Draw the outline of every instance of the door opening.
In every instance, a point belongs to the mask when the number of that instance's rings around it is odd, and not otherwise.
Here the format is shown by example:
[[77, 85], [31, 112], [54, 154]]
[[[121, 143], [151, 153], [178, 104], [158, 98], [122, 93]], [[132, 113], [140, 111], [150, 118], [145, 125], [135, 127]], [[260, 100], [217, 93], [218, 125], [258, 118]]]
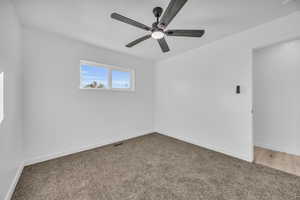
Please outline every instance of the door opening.
[[254, 50], [253, 55], [253, 132], [254, 154], [254, 162], [300, 176], [300, 87], [300, 39], [291, 41], [285, 42]]

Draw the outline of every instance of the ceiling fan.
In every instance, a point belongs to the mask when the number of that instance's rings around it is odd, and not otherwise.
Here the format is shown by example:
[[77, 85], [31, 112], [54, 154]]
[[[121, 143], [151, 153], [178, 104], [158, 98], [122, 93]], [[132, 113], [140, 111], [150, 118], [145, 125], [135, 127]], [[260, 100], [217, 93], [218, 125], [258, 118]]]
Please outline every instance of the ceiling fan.
[[135, 40], [126, 45], [126, 47], [132, 47], [152, 37], [157, 40], [163, 53], [170, 51], [169, 47], [165, 39], [165, 36], [189, 37], [201, 37], [205, 34], [205, 30], [182, 30], [178, 29], [172, 30], [165, 30], [168, 25], [182, 8], [188, 0], [171, 0], [165, 12], [163, 14], [163, 9], [160, 7], [156, 7], [153, 9], [153, 13], [157, 20], [152, 24], [152, 27], [148, 26], [136, 21], [121, 15], [117, 13], [112, 13], [111, 18], [147, 31], [151, 32], [149, 34]]

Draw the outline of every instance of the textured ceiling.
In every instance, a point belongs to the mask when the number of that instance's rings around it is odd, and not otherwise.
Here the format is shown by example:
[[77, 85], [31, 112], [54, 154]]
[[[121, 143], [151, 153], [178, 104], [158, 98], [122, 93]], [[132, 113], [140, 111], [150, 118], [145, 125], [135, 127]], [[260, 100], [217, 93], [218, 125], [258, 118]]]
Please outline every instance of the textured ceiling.
[[185, 38], [169, 37], [166, 39], [169, 44], [171, 51], [163, 55], [158, 44], [154, 39], [150, 39], [130, 49], [125, 47], [126, 44], [137, 38], [147, 34], [147, 32], [111, 19], [109, 14], [116, 12], [141, 22], [147, 25], [151, 25], [155, 20], [151, 10], [156, 6], [167, 7], [169, 0], [14, 0], [14, 2], [23, 25], [57, 33], [82, 41], [95, 45], [130, 54], [147, 59], [158, 60], [166, 58], [200, 46], [234, 33], [239, 32], [289, 14], [299, 9], [299, 0], [291, 0], [288, 4], [283, 4], [284, 0], [189, 0], [184, 7], [172, 22], [168, 28], [193, 29], [206, 29], [206, 35], [202, 38]]

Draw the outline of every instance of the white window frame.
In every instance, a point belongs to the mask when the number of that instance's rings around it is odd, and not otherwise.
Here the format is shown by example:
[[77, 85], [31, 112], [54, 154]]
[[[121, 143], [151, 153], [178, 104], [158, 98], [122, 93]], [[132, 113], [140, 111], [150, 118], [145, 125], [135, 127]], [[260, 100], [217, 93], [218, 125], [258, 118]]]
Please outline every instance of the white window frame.
[[[120, 67], [116, 67], [111, 65], [98, 63], [98, 62], [84, 60], [80, 60], [80, 65], [79, 69], [80, 77], [80, 81], [79, 88], [82, 90], [95, 90], [114, 91], [131, 91], [131, 92], [135, 91], [135, 70], [133, 69]], [[81, 88], [81, 65], [83, 65], [83, 64], [104, 68], [108, 70], [107, 78], [108, 82], [108, 87], [106, 88]], [[129, 72], [130, 74], [130, 88], [112, 88], [112, 70], [116, 70], [124, 72]]]

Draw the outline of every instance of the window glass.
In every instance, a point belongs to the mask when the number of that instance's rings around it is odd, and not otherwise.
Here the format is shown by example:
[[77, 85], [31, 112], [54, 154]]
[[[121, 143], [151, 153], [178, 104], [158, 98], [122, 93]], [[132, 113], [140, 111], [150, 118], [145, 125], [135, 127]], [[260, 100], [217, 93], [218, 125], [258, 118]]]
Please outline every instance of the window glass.
[[112, 88], [119, 89], [130, 89], [131, 87], [131, 73], [129, 72], [116, 70], [112, 70]]
[[80, 73], [81, 80], [80, 87], [83, 88], [96, 88], [103, 89], [108, 88], [109, 83], [108, 82], [108, 77], [109, 71], [107, 68], [96, 66], [94, 66], [86, 64], [82, 64], [81, 66]]
[[133, 91], [135, 90], [134, 86], [134, 82], [135, 74], [133, 69], [123, 68], [102, 64], [89, 61], [80, 60], [80, 89], [104, 89], [109, 90], [118, 89], [124, 91]]

